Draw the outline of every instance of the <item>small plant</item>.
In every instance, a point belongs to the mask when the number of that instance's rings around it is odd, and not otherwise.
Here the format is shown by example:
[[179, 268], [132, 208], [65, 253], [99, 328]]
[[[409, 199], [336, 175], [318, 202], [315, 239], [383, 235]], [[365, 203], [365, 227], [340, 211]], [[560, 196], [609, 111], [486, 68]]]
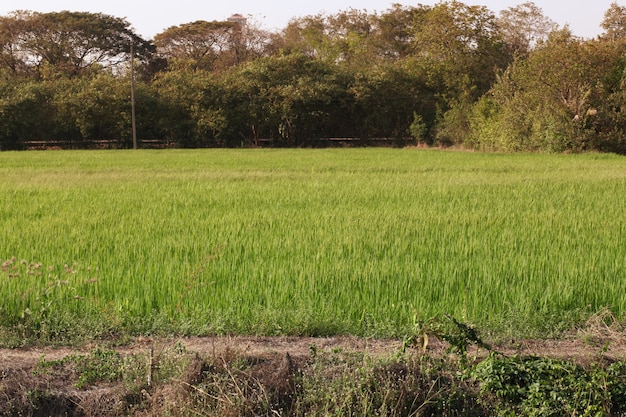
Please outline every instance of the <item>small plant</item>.
[[99, 381], [112, 382], [120, 379], [123, 361], [120, 355], [116, 351], [97, 348], [87, 356], [77, 361], [79, 377], [77, 384], [77, 388], [82, 388]]
[[98, 382], [113, 382], [119, 380], [122, 375], [123, 358], [116, 351], [103, 349], [98, 347], [94, 349], [87, 355], [81, 355], [75, 354], [69, 355], [62, 359], [49, 361], [42, 357], [39, 361], [34, 371], [35, 374], [51, 374], [57, 372], [62, 372], [66, 368], [71, 368], [71, 373], [78, 376], [75, 385], [79, 390]]
[[424, 355], [427, 350], [430, 335], [449, 343], [448, 352], [458, 354], [464, 368], [468, 365], [467, 355], [469, 346], [474, 345], [492, 352], [491, 346], [483, 341], [478, 332], [475, 328], [465, 323], [461, 322], [449, 315], [445, 315], [445, 320], [433, 318], [424, 321], [420, 321], [416, 312], [414, 315], [414, 332], [412, 335], [405, 337], [402, 350], [404, 352], [407, 347], [418, 347]]
[[413, 121], [409, 127], [408, 132], [411, 136], [413, 138], [416, 140], [418, 145], [419, 145], [423, 142], [427, 135], [428, 129], [424, 121], [422, 116], [414, 112], [413, 117]]
[[492, 349], [490, 345], [484, 342], [475, 328], [459, 321], [451, 316], [447, 315], [445, 316], [451, 325], [446, 331], [440, 331], [439, 335], [442, 339], [450, 344], [449, 350], [460, 355], [463, 364], [467, 365], [467, 360], [468, 346], [473, 345], [491, 351]]
[[405, 353], [407, 348], [414, 347], [412, 348], [417, 348], [424, 354], [426, 353], [429, 342], [429, 334], [434, 334], [438, 333], [438, 321], [433, 318], [426, 320], [421, 319], [418, 312], [414, 309], [412, 325], [412, 333], [404, 337], [401, 353]]
[[598, 416], [621, 415], [626, 411], [626, 387], [626, 366], [620, 362], [603, 367], [594, 364], [587, 369], [572, 362], [540, 357], [523, 357], [517, 356], [509, 357], [493, 354], [475, 366], [472, 376], [480, 383], [482, 393], [487, 397], [491, 395], [495, 398], [496, 408], [501, 415], [509, 415], [516, 414], [538, 416], [558, 416], [567, 415]]

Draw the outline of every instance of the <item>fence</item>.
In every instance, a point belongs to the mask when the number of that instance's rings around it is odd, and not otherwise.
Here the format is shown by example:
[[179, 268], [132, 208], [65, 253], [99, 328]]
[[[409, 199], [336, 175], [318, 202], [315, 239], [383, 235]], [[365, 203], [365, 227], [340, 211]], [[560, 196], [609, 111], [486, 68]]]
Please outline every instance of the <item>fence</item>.
[[[240, 143], [240, 147], [354, 147], [377, 146], [385, 147], [404, 146], [413, 142], [411, 138], [370, 138], [366, 139], [356, 138], [315, 138], [304, 141], [300, 144], [291, 144], [268, 138], [262, 138]], [[64, 149], [125, 149], [132, 148], [132, 140], [99, 139], [99, 140], [78, 141], [74, 140], [34, 140], [21, 142], [22, 149], [33, 150]], [[144, 139], [139, 141], [139, 147], [149, 149], [159, 149], [185, 147], [212, 148], [219, 147], [226, 147], [221, 141], [209, 140], [202, 143], [198, 143], [193, 146], [186, 145], [176, 142], [158, 139]]]

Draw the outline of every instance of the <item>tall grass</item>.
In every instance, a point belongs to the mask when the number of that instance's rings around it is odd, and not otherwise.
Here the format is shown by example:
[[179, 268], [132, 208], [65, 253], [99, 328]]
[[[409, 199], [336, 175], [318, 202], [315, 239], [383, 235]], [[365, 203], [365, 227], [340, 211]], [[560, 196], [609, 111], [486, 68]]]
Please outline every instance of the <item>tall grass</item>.
[[88, 323], [104, 331], [208, 333], [299, 334], [311, 335], [345, 333], [379, 336], [398, 336], [410, 331], [415, 319], [448, 314], [480, 326], [518, 334], [547, 334], [574, 324], [605, 306], [622, 318], [626, 312], [626, 159], [611, 155], [510, 155], [394, 149], [332, 149], [324, 150], [194, 150], [0, 153], [0, 261], [6, 261], [0, 274], [0, 325], [59, 334]]

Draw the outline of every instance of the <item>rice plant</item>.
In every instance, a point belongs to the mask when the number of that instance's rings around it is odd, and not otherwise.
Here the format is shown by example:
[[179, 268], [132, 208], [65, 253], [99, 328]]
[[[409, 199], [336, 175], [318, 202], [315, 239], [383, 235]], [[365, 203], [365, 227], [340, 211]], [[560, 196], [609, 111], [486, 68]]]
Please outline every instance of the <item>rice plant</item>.
[[0, 262], [0, 326], [46, 333], [52, 339], [88, 322], [100, 332], [121, 331], [144, 334], [159, 331], [193, 334], [227, 333], [312, 335], [350, 333], [367, 336], [398, 336], [410, 331], [416, 316], [425, 318], [447, 314], [482, 327], [518, 334], [548, 334], [572, 326], [604, 306], [623, 318], [626, 306], [626, 158], [610, 155], [513, 155], [403, 149], [247, 150], [92, 151], [0, 153]]

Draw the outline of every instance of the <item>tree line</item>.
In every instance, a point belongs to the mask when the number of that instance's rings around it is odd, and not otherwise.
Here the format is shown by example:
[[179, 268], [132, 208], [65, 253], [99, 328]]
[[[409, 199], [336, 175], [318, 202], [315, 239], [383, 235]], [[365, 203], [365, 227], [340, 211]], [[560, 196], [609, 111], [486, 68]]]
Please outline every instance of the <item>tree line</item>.
[[270, 33], [251, 21], [197, 21], [170, 27], [150, 40], [140, 38], [125, 19], [96, 13], [62, 11], [49, 13], [18, 11], [0, 17], [0, 149], [23, 149], [29, 142], [61, 140], [70, 146], [88, 146], [106, 138], [120, 147], [132, 146], [130, 91], [133, 80], [138, 137], [183, 147], [288, 146], [320, 146], [327, 138], [349, 138], [363, 146], [384, 138], [398, 145], [417, 144], [466, 147], [479, 150], [568, 152], [595, 151], [626, 153], [626, 8], [612, 3], [602, 22], [603, 34], [595, 39], [576, 38], [567, 27], [558, 27], [532, 1], [495, 13], [484, 7], [449, 1], [430, 6], [394, 6], [379, 14], [352, 9], [330, 15], [320, 14], [291, 20], [283, 30]]

